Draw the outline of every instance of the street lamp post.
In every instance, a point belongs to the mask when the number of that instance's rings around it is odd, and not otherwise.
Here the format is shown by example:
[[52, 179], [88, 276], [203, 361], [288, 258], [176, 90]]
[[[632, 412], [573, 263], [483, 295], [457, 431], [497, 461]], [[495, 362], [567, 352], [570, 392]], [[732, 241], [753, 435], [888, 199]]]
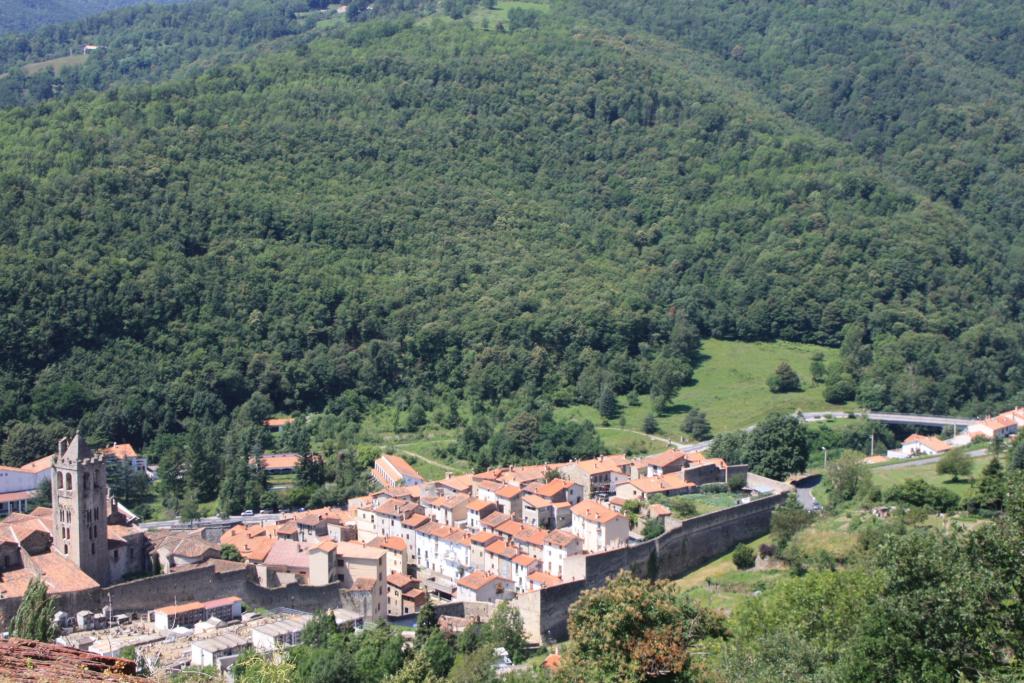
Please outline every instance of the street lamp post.
[[827, 461], [828, 451], [827, 447], [822, 446], [821, 449], [824, 453], [824, 467], [827, 467]]

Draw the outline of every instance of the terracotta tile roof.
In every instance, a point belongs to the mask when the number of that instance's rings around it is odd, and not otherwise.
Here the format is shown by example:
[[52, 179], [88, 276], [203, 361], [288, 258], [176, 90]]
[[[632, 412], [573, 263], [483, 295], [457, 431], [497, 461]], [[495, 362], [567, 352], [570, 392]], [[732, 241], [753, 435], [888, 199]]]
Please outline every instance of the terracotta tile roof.
[[204, 603], [195, 601], [174, 605], [170, 605], [161, 607], [154, 609], [154, 613], [159, 613], [168, 616], [173, 616], [204, 609]]
[[561, 655], [558, 653], [552, 653], [547, 656], [542, 663], [542, 667], [550, 671], [556, 671], [560, 669], [562, 661]]
[[473, 474], [465, 474], [447, 477], [436, 482], [437, 486], [445, 487], [451, 490], [464, 493], [468, 493], [472, 489], [473, 481]]
[[312, 548], [310, 551], [316, 550], [321, 552], [328, 553], [336, 551], [337, 547], [336, 543], [330, 540], [324, 540]]
[[0, 503], [6, 503], [33, 499], [37, 491], [33, 490], [28, 490], [26, 491], [20, 491], [0, 494]]
[[647, 466], [662, 467], [662, 468], [676, 464], [682, 461], [686, 461], [686, 453], [679, 450], [671, 449], [655, 455], [649, 456], [641, 462]]
[[467, 505], [467, 510], [473, 511], [481, 514], [488, 510], [492, 511], [496, 509], [494, 503], [478, 499], [472, 499]]
[[19, 469], [22, 471], [37, 474], [51, 468], [52, 466], [52, 456], [46, 456], [21, 466]]
[[524, 524], [522, 529], [514, 535], [514, 540], [520, 543], [539, 547], [544, 545], [548, 535], [548, 532], [538, 527]]
[[380, 463], [390, 468], [399, 475], [422, 481], [423, 477], [403, 458], [399, 456], [389, 454], [379, 457], [376, 463]]
[[511, 561], [519, 566], [528, 567], [535, 564], [539, 564], [539, 560], [527, 554], [519, 554], [512, 558], [511, 557]]
[[575, 535], [570, 532], [563, 529], [559, 529], [549, 533], [544, 544], [562, 548], [566, 547], [574, 542], [579, 542], [580, 539]]
[[619, 518], [625, 519], [622, 515], [600, 504], [593, 500], [584, 500], [572, 507], [573, 514], [581, 517], [588, 521], [600, 524], [607, 524]]
[[388, 536], [383, 538], [378, 547], [397, 552], [403, 552], [407, 550], [407, 544], [405, 540], [396, 536]]
[[378, 548], [374, 548], [364, 544], [356, 542], [341, 542], [336, 544], [338, 556], [343, 558], [379, 560], [387, 555], [385, 550]]
[[525, 526], [521, 523], [513, 520], [509, 520], [496, 527], [496, 531], [502, 534], [505, 534], [509, 536], [514, 536], [520, 532]]
[[263, 421], [264, 426], [271, 427], [281, 427], [295, 423], [295, 417], [285, 417], [283, 418], [270, 418]]
[[498, 481], [484, 479], [482, 480], [475, 480], [475, 484], [477, 488], [492, 491], [496, 491], [504, 487], [504, 484]]
[[608, 501], [610, 505], [621, 506], [626, 502], [626, 499], [617, 496], [613, 496]]
[[[220, 545], [203, 539], [201, 530], [183, 532], [172, 532], [154, 544], [157, 550], [163, 550], [170, 555], [192, 559], [197, 559], [209, 553], [219, 554]], [[118, 534], [120, 530], [111, 525], [108, 529], [108, 537], [111, 532]], [[151, 537], [151, 541], [156, 540]]]
[[496, 511], [485, 517], [481, 520], [481, 524], [488, 527], [494, 528], [512, 519], [511, 516], [501, 512]]
[[296, 469], [301, 461], [300, 455], [293, 453], [288, 454], [269, 454], [260, 456], [260, 462], [263, 468], [268, 470], [275, 469]]
[[528, 578], [531, 582], [538, 583], [544, 588], [560, 584], [562, 582], [560, 577], [541, 571], [534, 571], [529, 574]]
[[419, 513], [415, 513], [407, 517], [403, 522], [403, 526], [410, 529], [416, 529], [429, 522], [429, 518], [423, 514]]
[[523, 498], [524, 503], [536, 509], [541, 508], [549, 507], [553, 505], [552, 501], [539, 495], [533, 494], [526, 494]]
[[139, 457], [132, 445], [128, 443], [118, 444], [115, 443], [108, 447], [96, 450], [96, 454], [106, 457], [113, 457], [122, 460]]
[[509, 559], [519, 554], [519, 550], [502, 540], [498, 540], [484, 547], [486, 552]]
[[415, 588], [403, 591], [403, 599], [414, 601], [418, 601], [421, 597], [425, 597], [426, 595], [425, 591], [419, 588]]
[[356, 590], [367, 591], [372, 591], [376, 586], [376, 580], [366, 577], [362, 577], [354, 580], [353, 585]]
[[387, 578], [388, 585], [393, 586], [404, 592], [407, 589], [411, 586], [418, 585], [418, 581], [409, 575], [402, 573], [391, 573]]
[[60, 683], [99, 680], [114, 683], [121, 681], [140, 681], [151, 680], [135, 677], [136, 666], [133, 660], [104, 656], [54, 644], [15, 638], [0, 640], [0, 681], [7, 681]]
[[394, 518], [406, 518], [415, 513], [420, 511], [419, 505], [411, 501], [391, 498], [383, 501], [375, 508], [374, 513]]
[[571, 481], [559, 478], [555, 478], [548, 482], [536, 487], [534, 491], [537, 495], [549, 498], [559, 494], [561, 492], [570, 488], [574, 485]]
[[669, 473], [671, 474], [649, 477], [642, 477], [625, 483], [646, 494], [650, 494], [669, 491], [675, 491], [693, 488], [697, 488], [696, 484], [686, 481], [677, 473]]
[[655, 503], [649, 506], [649, 514], [654, 517], [671, 516], [671, 510], [667, 507], [661, 504]]
[[237, 596], [228, 596], [205, 602], [202, 605], [208, 610], [228, 606], [242, 602], [241, 598]]
[[478, 591], [493, 582], [501, 578], [491, 573], [480, 571], [476, 571], [464, 576], [458, 580], [458, 585], [474, 591]]
[[953, 447], [941, 440], [935, 437], [917, 434], [913, 434], [901, 442], [905, 445], [917, 443], [936, 452], [944, 452], [949, 450]]
[[418, 484], [407, 486], [397, 486], [387, 487], [380, 493], [386, 497], [410, 500], [419, 500], [422, 493], [422, 487]]
[[439, 496], [429, 500], [424, 501], [426, 505], [446, 509], [453, 509], [468, 503], [470, 499], [468, 495], [461, 493], [456, 493], [443, 496]]
[[621, 465], [615, 461], [611, 460], [611, 456], [607, 456], [588, 460], [584, 460], [573, 463], [581, 469], [586, 474], [591, 477], [599, 474], [615, 472], [619, 472]]
[[311, 545], [283, 538], [278, 538], [274, 542], [266, 556], [264, 563], [269, 566], [283, 567], [289, 570], [303, 571], [309, 569], [309, 556], [308, 551]]
[[522, 491], [519, 487], [508, 485], [500, 488], [494, 493], [499, 497], [509, 499], [514, 498], [522, 494]]
[[470, 539], [472, 543], [486, 546], [495, 540], [500, 540], [500, 537], [491, 532], [482, 530], [471, 535]]

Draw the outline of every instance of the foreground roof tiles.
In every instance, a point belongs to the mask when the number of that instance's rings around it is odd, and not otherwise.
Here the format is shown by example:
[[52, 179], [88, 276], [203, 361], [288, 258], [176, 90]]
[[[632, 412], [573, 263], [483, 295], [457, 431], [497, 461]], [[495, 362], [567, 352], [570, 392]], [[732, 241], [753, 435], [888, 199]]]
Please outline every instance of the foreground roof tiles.
[[42, 681], [63, 683], [73, 681], [140, 681], [149, 680], [135, 676], [136, 666], [132, 660], [100, 655], [54, 644], [15, 638], [0, 640], [0, 681], [23, 681], [27, 682]]

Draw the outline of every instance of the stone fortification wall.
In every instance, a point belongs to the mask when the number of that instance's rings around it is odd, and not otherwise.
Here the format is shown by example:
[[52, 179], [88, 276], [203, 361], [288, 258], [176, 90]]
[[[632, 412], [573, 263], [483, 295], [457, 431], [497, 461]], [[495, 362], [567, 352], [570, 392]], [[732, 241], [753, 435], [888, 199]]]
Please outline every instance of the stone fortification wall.
[[621, 570], [628, 570], [641, 577], [675, 579], [732, 550], [739, 543], [748, 542], [769, 532], [771, 510], [785, 500], [787, 493], [781, 492], [754, 500], [749, 503], [683, 520], [658, 538], [615, 550], [567, 558], [564, 575], [584, 578], [549, 588], [519, 595], [514, 602], [522, 614], [528, 637], [535, 642], [561, 640], [567, 637], [567, 617], [569, 608], [583, 590], [600, 586]]
[[435, 613], [438, 617], [443, 616], [449, 616], [465, 618], [477, 618], [484, 622], [490, 619], [495, 607], [492, 603], [472, 601], [454, 601], [454, 602], [434, 604]]
[[[144, 615], [150, 610], [162, 606], [193, 601], [206, 601], [233, 595], [240, 597], [247, 605], [266, 608], [287, 607], [310, 612], [342, 606], [340, 583], [316, 587], [293, 585], [281, 588], [264, 588], [255, 583], [254, 567], [248, 566], [217, 572], [211, 564], [194, 569], [149, 577], [75, 593], [54, 596], [58, 609], [73, 614], [81, 610], [99, 611], [109, 604], [115, 613]], [[10, 623], [20, 603], [20, 599], [9, 598], [0, 601], [0, 611], [6, 623]]]

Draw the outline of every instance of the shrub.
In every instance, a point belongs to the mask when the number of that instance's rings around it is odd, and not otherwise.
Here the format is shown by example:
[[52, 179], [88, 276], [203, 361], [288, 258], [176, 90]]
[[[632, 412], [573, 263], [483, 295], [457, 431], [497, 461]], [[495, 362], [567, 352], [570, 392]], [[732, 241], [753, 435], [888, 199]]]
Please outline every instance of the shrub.
[[739, 544], [734, 550], [732, 554], [732, 561], [737, 569], [744, 570], [752, 568], [755, 564], [756, 556], [754, 551], [749, 545], [743, 544]]
[[661, 535], [664, 531], [664, 524], [661, 518], [654, 518], [648, 520], [644, 528], [644, 539], [649, 540]]
[[758, 549], [759, 555], [763, 558], [769, 558], [774, 557], [776, 550], [774, 546], [770, 544], [761, 544]]
[[942, 487], [929, 484], [922, 479], [909, 479], [889, 489], [885, 497], [887, 501], [903, 504], [910, 507], [917, 507], [939, 512], [945, 512], [959, 507], [960, 499], [957, 494]]
[[741, 473], [737, 474], [734, 474], [729, 477], [727, 486], [730, 492], [737, 492], [742, 490], [746, 484], [746, 476]]
[[767, 385], [772, 393], [784, 393], [802, 391], [801, 383], [798, 375], [789, 364], [785, 362], [781, 362], [778, 366], [773, 374], [767, 379]]
[[727, 493], [730, 489], [729, 485], [724, 483], [709, 483], [700, 486], [700, 493]]

